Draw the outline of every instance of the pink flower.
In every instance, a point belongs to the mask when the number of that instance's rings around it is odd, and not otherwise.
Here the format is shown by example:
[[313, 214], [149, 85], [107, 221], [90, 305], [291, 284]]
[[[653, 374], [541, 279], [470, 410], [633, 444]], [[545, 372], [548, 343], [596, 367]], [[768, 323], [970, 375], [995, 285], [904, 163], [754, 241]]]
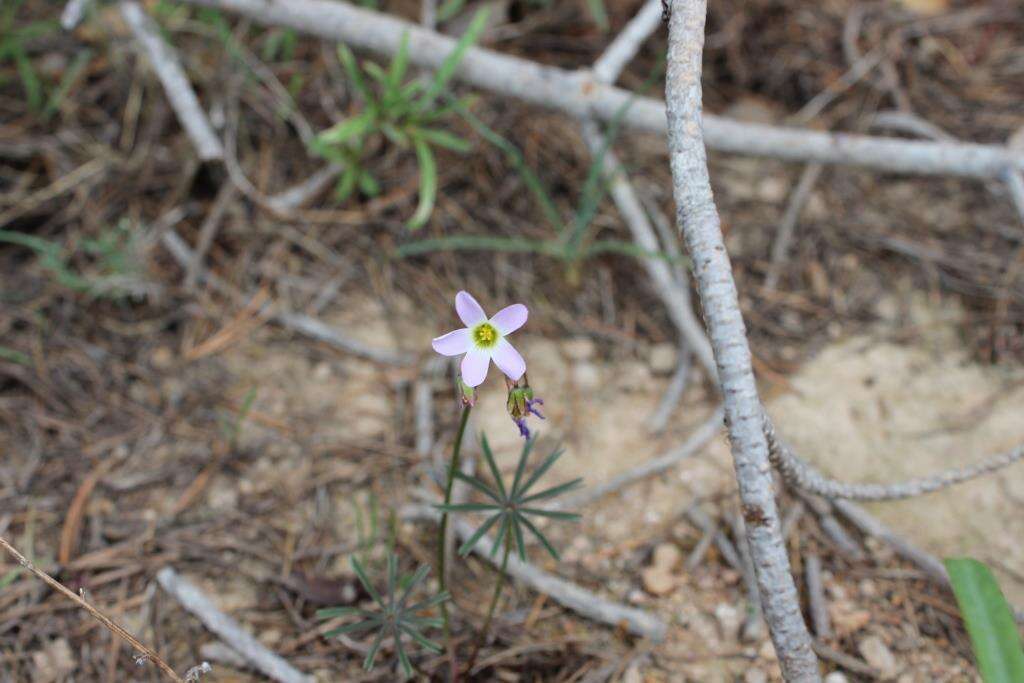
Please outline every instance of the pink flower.
[[513, 304], [503, 309], [489, 319], [477, 301], [467, 292], [459, 291], [455, 299], [455, 305], [459, 318], [467, 326], [432, 340], [434, 351], [446, 356], [465, 354], [461, 363], [462, 378], [467, 386], [476, 387], [484, 382], [491, 359], [504, 374], [514, 381], [522, 377], [526, 369], [525, 361], [505, 337], [524, 325], [528, 317], [528, 308], [522, 304]]

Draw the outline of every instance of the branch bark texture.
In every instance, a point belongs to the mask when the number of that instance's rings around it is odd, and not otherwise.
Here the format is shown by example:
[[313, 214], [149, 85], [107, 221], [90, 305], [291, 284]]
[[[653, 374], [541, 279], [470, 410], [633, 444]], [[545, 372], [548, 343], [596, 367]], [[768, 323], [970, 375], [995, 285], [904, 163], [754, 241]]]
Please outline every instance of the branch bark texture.
[[[705, 142], [710, 148], [727, 152], [797, 161], [815, 161], [831, 164], [849, 164], [893, 172], [983, 178], [1002, 178], [1009, 167], [1024, 171], [1024, 155], [993, 145], [927, 142], [847, 134], [832, 134], [803, 129], [745, 123], [710, 115], [705, 118]], [[664, 134], [666, 130], [665, 104], [655, 99], [639, 97], [629, 91], [602, 83], [590, 71], [568, 71], [477, 47], [468, 49], [455, 75], [462, 80], [483, 89], [567, 112], [581, 118], [592, 117], [611, 122], [628, 102], [630, 106], [623, 123], [634, 128]], [[407, 34], [410, 61], [424, 67], [437, 68], [454, 48], [457, 41], [409, 22], [346, 3], [327, 0], [183, 0], [190, 3], [239, 13], [263, 24], [287, 27], [329, 40], [344, 41], [350, 46], [390, 55], [395, 54]]]
[[800, 611], [800, 605], [781, 532], [760, 405], [742, 316], [711, 188], [702, 129], [702, 103], [701, 72], [706, 0], [674, 0], [671, 4], [666, 89], [670, 159], [678, 224], [690, 253], [718, 371], [749, 546], [755, 568], [762, 606], [783, 674], [787, 681], [820, 681], [818, 663], [811, 646], [811, 638]]

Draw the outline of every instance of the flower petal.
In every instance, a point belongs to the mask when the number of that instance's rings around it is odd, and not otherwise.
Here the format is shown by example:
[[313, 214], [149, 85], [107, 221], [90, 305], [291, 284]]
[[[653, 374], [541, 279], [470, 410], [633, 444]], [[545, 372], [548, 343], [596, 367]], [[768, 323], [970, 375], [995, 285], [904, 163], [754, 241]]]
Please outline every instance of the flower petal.
[[461, 291], [456, 294], [455, 303], [457, 312], [461, 320], [467, 327], [471, 327], [487, 320], [487, 317], [479, 303], [466, 291]]
[[453, 331], [432, 340], [432, 345], [435, 351], [446, 356], [453, 356], [465, 353], [472, 347], [470, 331], [467, 327]]
[[526, 368], [525, 361], [515, 348], [505, 339], [502, 338], [491, 353], [491, 358], [501, 371], [513, 381], [519, 380], [525, 372]]
[[464, 357], [461, 364], [461, 373], [463, 382], [470, 387], [476, 387], [483, 383], [486, 377], [490, 362], [490, 354], [484, 351], [473, 348], [468, 351]]
[[521, 327], [526, 323], [528, 316], [528, 310], [526, 306], [522, 304], [513, 304], [503, 309], [494, 315], [490, 320], [492, 324], [502, 335], [506, 335], [510, 334]]

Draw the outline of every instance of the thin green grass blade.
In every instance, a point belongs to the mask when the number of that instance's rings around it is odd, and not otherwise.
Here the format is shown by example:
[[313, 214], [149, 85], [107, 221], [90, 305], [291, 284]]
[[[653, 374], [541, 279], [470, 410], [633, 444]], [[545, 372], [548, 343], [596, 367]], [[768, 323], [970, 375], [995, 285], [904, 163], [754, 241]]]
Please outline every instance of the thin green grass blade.
[[432, 238], [410, 242], [400, 246], [393, 252], [395, 257], [402, 258], [444, 251], [487, 251], [509, 253], [531, 253], [558, 258], [562, 258], [562, 248], [555, 243], [524, 238], [475, 235], [455, 235], [441, 238]]
[[449, 102], [459, 114], [478, 134], [505, 154], [509, 162], [518, 173], [538, 203], [542, 213], [550, 225], [560, 234], [565, 231], [565, 224], [552, 199], [537, 176], [526, 164], [519, 149], [513, 144], [488, 126], [483, 121], [473, 114], [465, 104], [453, 100]]
[[432, 109], [435, 101], [454, 74], [465, 53], [473, 43], [477, 40], [484, 30], [490, 11], [486, 8], [477, 11], [465, 32], [460, 38], [452, 52], [445, 58], [420, 102], [420, 109], [424, 111]]
[[414, 138], [413, 143], [419, 165], [420, 180], [419, 203], [415, 212], [407, 225], [410, 230], [417, 230], [425, 224], [433, 211], [437, 190], [437, 171], [434, 156], [428, 144], [421, 138]]

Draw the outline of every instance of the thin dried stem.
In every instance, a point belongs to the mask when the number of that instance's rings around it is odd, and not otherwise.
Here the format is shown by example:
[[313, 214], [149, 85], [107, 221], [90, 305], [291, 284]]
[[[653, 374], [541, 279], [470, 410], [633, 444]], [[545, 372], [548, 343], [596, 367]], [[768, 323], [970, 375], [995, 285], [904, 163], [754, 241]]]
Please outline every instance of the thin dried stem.
[[179, 683], [185, 683], [185, 679], [179, 676], [155, 651], [143, 644], [126, 630], [80, 596], [69, 589], [48, 574], [37, 568], [34, 564], [11, 545], [4, 538], [0, 536], [0, 546], [16, 559], [19, 564], [56, 591], [71, 600], [94, 617], [113, 633], [127, 642], [141, 654], [139, 659], [151, 661], [166, 674], [168, 678]]
[[135, 37], [146, 53], [180, 122], [191, 140], [200, 158], [205, 161], [223, 159], [224, 152], [222, 144], [213, 129], [188, 79], [174, 50], [164, 41], [155, 25], [138, 3], [130, 0], [123, 0], [120, 5], [122, 15]]

